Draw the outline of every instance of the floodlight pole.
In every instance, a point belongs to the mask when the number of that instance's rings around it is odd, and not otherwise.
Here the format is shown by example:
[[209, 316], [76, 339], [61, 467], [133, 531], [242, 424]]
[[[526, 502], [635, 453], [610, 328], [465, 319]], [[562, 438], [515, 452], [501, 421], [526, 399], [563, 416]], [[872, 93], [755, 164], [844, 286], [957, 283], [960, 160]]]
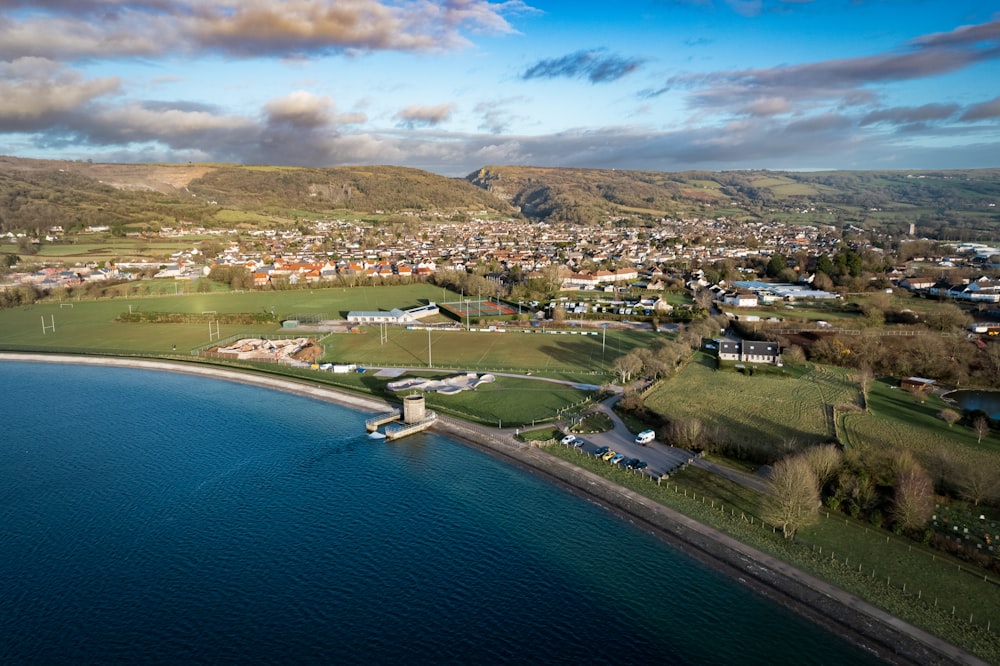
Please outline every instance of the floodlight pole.
[[432, 357], [431, 334], [431, 329], [427, 327], [428, 339], [428, 368], [432, 368]]

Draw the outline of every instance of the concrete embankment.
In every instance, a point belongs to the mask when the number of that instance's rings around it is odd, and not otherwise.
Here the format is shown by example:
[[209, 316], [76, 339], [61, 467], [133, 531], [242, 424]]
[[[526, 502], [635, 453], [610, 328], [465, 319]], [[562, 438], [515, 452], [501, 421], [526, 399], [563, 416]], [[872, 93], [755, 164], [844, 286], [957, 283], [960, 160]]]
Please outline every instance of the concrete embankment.
[[[975, 657], [837, 588], [705, 525], [605, 479], [537, 449], [519, 445], [511, 439], [455, 419], [440, 417], [434, 429], [496, 455], [558, 483], [576, 493], [592, 498], [700, 560], [852, 641], [876, 653], [891, 664], [986, 664]], [[113, 366], [177, 372], [252, 384], [345, 405], [371, 412], [386, 411], [391, 405], [384, 401], [300, 381], [203, 365], [136, 359], [3, 353], [0, 360]]]

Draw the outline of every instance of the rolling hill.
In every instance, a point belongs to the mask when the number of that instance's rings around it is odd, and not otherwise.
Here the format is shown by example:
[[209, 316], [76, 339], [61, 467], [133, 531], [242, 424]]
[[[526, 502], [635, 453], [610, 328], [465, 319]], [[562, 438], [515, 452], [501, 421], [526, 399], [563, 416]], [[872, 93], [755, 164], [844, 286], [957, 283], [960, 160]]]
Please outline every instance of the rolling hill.
[[908, 234], [912, 224], [917, 235], [950, 240], [993, 240], [1000, 231], [1000, 169], [949, 171], [853, 171], [807, 172], [745, 171], [721, 172], [665, 172], [502, 166], [487, 166], [463, 178], [449, 178], [416, 169], [389, 166], [312, 168], [202, 164], [109, 164], [0, 157], [0, 231], [46, 229], [57, 223], [67, 229], [89, 225], [138, 228], [148, 225], [200, 224], [206, 226], [282, 226], [303, 218], [351, 214], [378, 219], [405, 211], [421, 219], [463, 219], [472, 213], [518, 215], [545, 221], [596, 224], [611, 221], [623, 225], [654, 226], [662, 217], [694, 217], [802, 224], [852, 225], [899, 235]]

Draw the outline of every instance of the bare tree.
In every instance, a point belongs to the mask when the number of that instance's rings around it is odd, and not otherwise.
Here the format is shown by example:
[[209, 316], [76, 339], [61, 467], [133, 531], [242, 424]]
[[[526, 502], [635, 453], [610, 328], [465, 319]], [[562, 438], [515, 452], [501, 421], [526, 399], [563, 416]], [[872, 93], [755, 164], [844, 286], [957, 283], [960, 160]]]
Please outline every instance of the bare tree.
[[669, 431], [669, 438], [680, 448], [691, 449], [697, 447], [701, 441], [703, 430], [703, 425], [701, 421], [695, 418], [676, 419], [670, 424]]
[[812, 469], [816, 477], [818, 486], [822, 488], [835, 477], [841, 466], [843, 457], [841, 451], [834, 445], [822, 445], [807, 448], [802, 454]]
[[641, 372], [643, 366], [641, 358], [634, 352], [630, 352], [615, 359], [612, 365], [612, 370], [619, 378], [622, 383], [630, 381], [633, 376]]
[[858, 384], [861, 392], [865, 410], [868, 411], [868, 395], [871, 385], [874, 380], [874, 374], [870, 366], [864, 365], [854, 373], [854, 377]]
[[930, 476], [907, 450], [899, 456], [897, 476], [893, 499], [892, 516], [897, 526], [903, 529], [911, 529], [923, 527], [932, 515], [934, 506], [933, 483]]
[[813, 523], [817, 520], [820, 503], [819, 491], [816, 476], [812, 468], [803, 456], [793, 456], [779, 461], [774, 465], [771, 474], [771, 483], [772, 495], [766, 500], [762, 511], [764, 519], [773, 524], [781, 526], [785, 539], [791, 539], [800, 528]]
[[977, 506], [982, 502], [989, 502], [1000, 498], [1000, 468], [996, 465], [986, 465], [971, 461], [963, 461], [953, 467], [953, 481], [957, 487], [960, 495]]
[[938, 417], [943, 420], [951, 427], [961, 419], [961, 414], [955, 410], [947, 408], [945, 408], [938, 413]]
[[981, 443], [983, 438], [989, 435], [990, 431], [990, 423], [988, 418], [984, 416], [977, 416], [973, 422], [973, 428], [977, 435], [977, 443]]

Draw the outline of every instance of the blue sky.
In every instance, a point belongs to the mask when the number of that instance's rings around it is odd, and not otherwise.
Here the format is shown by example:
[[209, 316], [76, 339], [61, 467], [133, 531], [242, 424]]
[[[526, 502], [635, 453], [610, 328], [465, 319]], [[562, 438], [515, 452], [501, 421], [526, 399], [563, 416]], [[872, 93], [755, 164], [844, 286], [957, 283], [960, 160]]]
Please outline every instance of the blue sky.
[[1000, 6], [991, 0], [647, 0], [617, 2], [541, 0], [73, 0], [0, 0], [0, 154], [106, 161], [222, 162], [324, 166], [393, 164], [461, 177], [482, 166], [507, 164], [676, 171], [694, 169], [928, 169], [1000, 167]]

